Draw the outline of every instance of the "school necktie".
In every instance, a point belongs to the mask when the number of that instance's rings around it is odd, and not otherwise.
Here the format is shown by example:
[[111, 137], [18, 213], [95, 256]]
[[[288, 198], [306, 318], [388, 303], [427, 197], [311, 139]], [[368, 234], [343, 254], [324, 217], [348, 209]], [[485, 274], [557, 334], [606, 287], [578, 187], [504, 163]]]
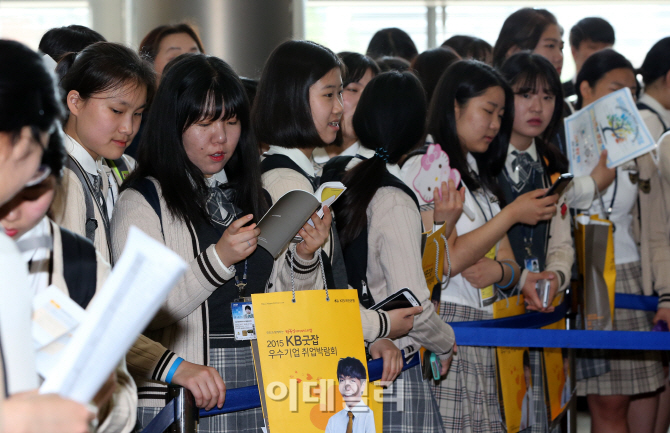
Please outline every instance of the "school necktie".
[[541, 163], [534, 161], [528, 153], [514, 150], [511, 154], [515, 156], [511, 163], [511, 167], [513, 171], [518, 173], [518, 179], [516, 183], [513, 182], [512, 188], [517, 192], [523, 190], [534, 171], [541, 175], [544, 172]]
[[207, 210], [212, 220], [217, 223], [227, 228], [238, 216], [242, 216], [240, 211], [234, 204], [234, 191], [231, 187], [224, 190], [218, 184], [209, 188], [209, 195], [207, 201]]
[[109, 232], [109, 218], [108, 211], [104, 197], [102, 191], [103, 180], [101, 174], [91, 175], [93, 186], [93, 194], [95, 199], [100, 206], [104, 227], [107, 233]]
[[350, 410], [348, 413], [349, 420], [347, 426], [346, 433], [353, 433], [353, 423], [354, 415]]

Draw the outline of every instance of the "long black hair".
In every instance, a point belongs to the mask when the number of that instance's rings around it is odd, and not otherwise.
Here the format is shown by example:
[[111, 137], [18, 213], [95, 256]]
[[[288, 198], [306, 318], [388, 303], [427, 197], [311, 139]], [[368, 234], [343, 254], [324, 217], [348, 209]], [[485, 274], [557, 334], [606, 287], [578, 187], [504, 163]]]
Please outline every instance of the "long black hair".
[[425, 91], [428, 103], [430, 103], [436, 87], [437, 83], [444, 72], [453, 63], [460, 60], [460, 56], [452, 49], [448, 47], [439, 47], [433, 49], [427, 50], [418, 55], [412, 62], [412, 68], [421, 82]]
[[509, 16], [504, 22], [497, 40], [493, 49], [493, 65], [498, 68], [502, 66], [511, 48], [516, 47], [521, 50], [534, 50], [547, 27], [553, 24], [558, 25], [556, 18], [552, 13], [544, 9], [522, 8]]
[[202, 119], [220, 119], [223, 113], [223, 121], [236, 116], [241, 125], [242, 131], [235, 151], [224, 168], [230, 185], [236, 192], [235, 203], [246, 213], [252, 213], [257, 221], [268, 208], [261, 186], [260, 167], [260, 157], [252, 135], [250, 124], [248, 99], [243, 85], [234, 70], [221, 59], [201, 54], [182, 54], [168, 63], [156, 94], [155, 103], [160, 109], [151, 110], [147, 120], [137, 156], [137, 168], [124, 183], [123, 189], [137, 180], [149, 176], [156, 178], [161, 186], [163, 196], [170, 211], [183, 221], [194, 223], [209, 220], [206, 205], [209, 192], [205, 178], [201, 170], [189, 160], [183, 145], [183, 134], [189, 127]]
[[580, 86], [583, 81], [586, 81], [591, 88], [595, 87], [597, 82], [606, 74], [612, 70], [619, 69], [629, 69], [635, 73], [635, 70], [629, 60], [619, 53], [612, 49], [605, 49], [595, 53], [588, 58], [584, 63], [576, 78], [575, 88], [578, 97], [577, 106], [578, 109], [582, 108], [583, 102]]
[[366, 55], [376, 60], [382, 57], [400, 57], [405, 59], [410, 62], [418, 55], [418, 51], [412, 39], [408, 33], [398, 28], [385, 28], [377, 31], [370, 40], [368, 47], [366, 51]]
[[346, 68], [345, 72], [342, 78], [343, 80], [343, 88], [346, 88], [349, 84], [357, 82], [362, 79], [369, 68], [372, 72], [373, 77], [377, 75], [381, 72], [379, 66], [372, 58], [362, 54], [354, 52], [348, 52], [347, 51], [338, 53], [338, 56], [341, 60]]
[[353, 117], [353, 126], [362, 147], [388, 154], [387, 162], [377, 155], [359, 164], [346, 173], [342, 181], [347, 187], [347, 191], [335, 204], [338, 232], [343, 246], [347, 245], [359, 235], [367, 223], [366, 210], [374, 195], [380, 187], [382, 178], [387, 169], [386, 163], [395, 164], [423, 138], [427, 106], [424, 92], [418, 79], [410, 72], [387, 72], [374, 77], [364, 89]]
[[40, 143], [39, 132], [48, 132], [53, 130], [63, 118], [65, 113], [60, 100], [60, 94], [53, 75], [46, 67], [41, 56], [24, 45], [18, 42], [5, 40], [0, 40], [0, 58], [6, 59], [0, 63], [0, 131], [12, 133], [17, 138], [23, 126], [30, 126], [35, 140]]
[[554, 108], [550, 122], [545, 130], [535, 141], [536, 147], [540, 157], [547, 157], [549, 173], [562, 173], [568, 170], [568, 160], [551, 142], [562, 123], [563, 113], [563, 94], [561, 81], [556, 70], [551, 63], [543, 56], [526, 51], [514, 54], [505, 61], [500, 71], [516, 94], [537, 93], [541, 90], [537, 88], [539, 82], [544, 86], [544, 90], [555, 98]]
[[[438, 83], [429, 109], [427, 131], [449, 156], [451, 167], [459, 171], [466, 186], [473, 192], [483, 186], [501, 198], [502, 196], [495, 180], [504, 165], [514, 118], [514, 96], [512, 90], [499, 72], [487, 64], [472, 60], [463, 60], [455, 63], [447, 69]], [[490, 87], [501, 87], [505, 95], [505, 108], [499, 132], [490, 144], [486, 152], [472, 154], [476, 161], [480, 175], [476, 176], [471, 171], [466, 158], [463, 153], [456, 126], [455, 104], [462, 108], [473, 98], [481, 95]]]

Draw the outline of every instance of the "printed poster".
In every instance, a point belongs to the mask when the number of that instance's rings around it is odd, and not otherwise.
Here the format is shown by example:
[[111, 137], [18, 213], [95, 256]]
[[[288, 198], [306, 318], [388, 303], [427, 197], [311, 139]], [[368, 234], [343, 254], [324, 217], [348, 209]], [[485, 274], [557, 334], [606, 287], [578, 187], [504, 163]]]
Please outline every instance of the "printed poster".
[[[543, 351], [545, 390], [545, 398], [550, 416], [550, 421], [555, 420], [562, 412], [571, 398], [572, 394], [570, 387], [570, 374], [568, 354], [567, 349], [555, 348], [544, 348]], [[563, 319], [555, 323], [544, 327], [542, 329], [566, 330], [566, 321]], [[555, 298], [551, 305], [558, 307], [563, 300], [563, 294]]]
[[436, 305], [436, 312], [439, 312], [439, 303], [442, 286], [442, 282], [445, 254], [445, 240], [442, 238], [445, 237], [446, 228], [443, 224], [441, 228], [427, 235], [422, 258], [422, 265], [427, 285], [431, 293], [431, 299]]
[[[497, 347], [496, 351], [498, 382], [498, 394], [502, 415], [508, 432], [514, 433], [527, 427], [534, 423], [534, 404], [532, 396], [532, 378], [528, 348], [515, 348]], [[493, 318], [498, 319], [526, 314], [524, 296], [520, 294], [493, 303]]]
[[623, 88], [601, 98], [565, 119], [565, 127], [571, 171], [576, 176], [582, 176], [589, 175], [597, 163], [603, 149], [607, 149], [608, 153], [607, 167], [613, 168], [656, 149], [656, 143], [641, 118], [629, 89]]
[[292, 292], [253, 294], [252, 299], [256, 325], [258, 352], [254, 359], [266, 424], [270, 433], [296, 432], [333, 433], [346, 432], [350, 421], [353, 433], [381, 433], [383, 419], [382, 388], [369, 383], [357, 291], [353, 290], [331, 290], [327, 301], [325, 291], [295, 291], [295, 303], [292, 299]]

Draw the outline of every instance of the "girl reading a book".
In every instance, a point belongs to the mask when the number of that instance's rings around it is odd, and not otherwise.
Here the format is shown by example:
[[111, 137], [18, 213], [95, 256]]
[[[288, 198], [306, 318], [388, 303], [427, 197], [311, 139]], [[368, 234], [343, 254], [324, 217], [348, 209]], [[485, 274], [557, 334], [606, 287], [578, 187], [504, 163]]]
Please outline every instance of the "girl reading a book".
[[[460, 61], [452, 65], [439, 80], [428, 114], [428, 131], [449, 157], [450, 166], [460, 172], [465, 193], [464, 210], [448, 240], [449, 255], [445, 256], [444, 273], [450, 271], [451, 279], [443, 282], [440, 306], [440, 316], [444, 322], [481, 320], [492, 318], [492, 304], [500, 291], [514, 288], [521, 275], [506, 233], [514, 224], [521, 223], [533, 225], [553, 217], [557, 196], [542, 198], [546, 190], [535, 190], [521, 195], [501, 211], [500, 204], [502, 196], [495, 180], [503, 166], [513, 122], [514, 100], [512, 91], [499, 73], [488, 65], [474, 61]], [[496, 392], [494, 353], [493, 348], [461, 347], [455, 355], [450, 370], [434, 389], [446, 431], [478, 430], [498, 432], [503, 431]], [[417, 164], [413, 156], [405, 164]]]
[[[258, 141], [271, 145], [261, 164], [263, 184], [275, 202], [287, 192], [296, 189], [313, 192], [318, 188], [321, 174], [320, 169], [314, 165], [312, 156], [314, 149], [333, 143], [338, 133], [343, 112], [342, 96], [342, 63], [331, 50], [310, 41], [289, 41], [278, 46], [266, 62], [252, 111], [252, 122]], [[347, 274], [336, 232], [330, 229], [332, 218], [330, 210], [326, 207], [322, 221], [316, 214], [311, 215], [316, 227], [307, 226], [297, 234], [304, 238], [303, 242], [289, 244], [277, 259], [278, 263], [295, 262], [295, 281], [301, 280], [312, 289], [322, 289], [324, 279], [330, 288], [344, 288], [348, 286]], [[419, 312], [420, 306], [408, 309], [399, 309], [389, 313], [361, 309], [364, 337], [368, 344], [387, 336], [397, 337], [405, 334], [412, 328], [413, 315]], [[281, 290], [277, 285], [269, 290]], [[395, 365], [399, 365], [397, 353]]]
[[[186, 387], [194, 394], [197, 406], [209, 409], [223, 404], [226, 386], [233, 388], [256, 385], [250, 342], [235, 340], [231, 303], [266, 290], [266, 286], [291, 287], [290, 264], [284, 261], [273, 267], [273, 257], [257, 245], [258, 230], [255, 225], [269, 207], [270, 201], [261, 184], [257, 146], [252, 139], [249, 120], [249, 105], [243, 85], [230, 66], [218, 58], [197, 54], [183, 54], [167, 65], [155, 98], [159, 110], [151, 110], [139, 150], [137, 169], [124, 184], [112, 221], [114, 256], [121, 254], [130, 226], [135, 225], [182, 256], [190, 264], [190, 268], [172, 291], [144, 334], [158, 344], [133, 349], [128, 356], [129, 367], [138, 384], [140, 424], [146, 425], [165, 404], [166, 383], [174, 383]], [[261, 409], [255, 409], [202, 419], [199, 431], [258, 430], [263, 425]], [[315, 282], [295, 277], [296, 289], [305, 289]]]
[[[511, 203], [524, 193], [548, 187], [562, 173], [567, 172], [567, 160], [550, 141], [562, 120], [562, 87], [556, 70], [546, 58], [537, 54], [522, 52], [513, 55], [506, 60], [500, 71], [514, 92], [514, 121], [509, 143], [506, 149], [505, 163], [497, 179], [506, 203]], [[553, 311], [552, 303], [555, 296], [569, 286], [574, 254], [571, 232], [570, 214], [562, 196], [558, 201], [559, 210], [549, 221], [541, 221], [536, 224], [516, 224], [508, 230], [507, 234], [516, 262], [521, 270], [518, 286], [524, 296], [527, 310], [547, 312]], [[535, 421], [532, 425], [532, 431], [543, 432], [548, 431], [547, 417], [542, 376], [541, 350], [531, 349], [529, 369], [533, 371], [534, 378], [532, 382], [535, 414], [530, 414]], [[536, 285], [544, 285], [547, 280], [550, 288], [546, 307], [538, 295]]]
[[[348, 274], [349, 279], [363, 281], [374, 302], [379, 302], [406, 286], [415, 294], [424, 310], [415, 317], [412, 330], [402, 338], [382, 339], [371, 346], [371, 354], [386, 344], [405, 351], [405, 355], [412, 355], [422, 345], [440, 357], [442, 374], [446, 374], [455, 346], [453, 330], [435, 314], [421, 264], [421, 242], [422, 224], [418, 206], [412, 192], [399, 178], [398, 160], [422, 139], [426, 114], [426, 99], [419, 80], [410, 73], [389, 72], [381, 74], [371, 80], [363, 92], [353, 119], [353, 126], [361, 145], [356, 157], [332, 160], [324, 167], [324, 174], [336, 171], [348, 189], [334, 206], [338, 216], [337, 229], [342, 241], [345, 261], [363, 264], [358, 274]], [[442, 431], [442, 423], [427, 382], [423, 381], [419, 366], [401, 373], [398, 377], [403, 380], [405, 407], [422, 408], [411, 411], [398, 411], [394, 403], [384, 402], [384, 431]]]
[[[667, 252], [667, 226], [662, 206], [664, 198], [656, 180], [642, 177], [645, 172], [657, 177], [657, 170], [643, 170], [642, 160], [646, 155], [616, 168], [616, 176], [612, 185], [603, 192], [602, 197], [594, 200], [589, 211], [613, 222], [616, 229], [614, 233], [614, 259], [616, 266], [616, 293], [643, 294], [651, 295], [654, 288], [660, 291], [659, 307], [667, 306], [667, 278], [663, 280], [668, 264], [658, 254], [663, 248], [651, 248], [651, 242], [663, 241]], [[586, 396], [592, 418], [592, 431], [629, 432], [653, 432], [658, 395], [656, 391], [663, 386], [663, 372], [658, 352], [628, 351], [584, 351], [584, 357], [597, 360], [604, 357], [610, 366], [599, 370], [605, 374], [587, 377], [578, 368], [577, 377], [582, 379], [577, 382], [577, 395]], [[615, 50], [607, 49], [594, 54], [586, 60], [577, 77], [578, 104], [582, 108], [615, 91], [627, 86], [633, 95], [637, 95], [637, 83], [634, 70], [630, 62]], [[630, 331], [649, 331], [652, 327], [653, 313], [636, 310], [615, 309], [614, 329]], [[650, 201], [650, 206], [640, 206], [637, 199]], [[659, 234], [653, 235], [654, 230], [660, 230]]]
[[149, 65], [130, 49], [119, 44], [104, 42], [98, 42], [77, 53], [70, 53], [61, 59], [58, 67], [59, 72], [66, 71], [60, 83], [65, 93], [64, 101], [70, 113], [64, 126], [67, 157], [62, 193], [55, 199], [52, 209], [55, 221], [64, 227], [91, 240], [106, 261], [113, 263], [109, 227], [114, 205], [118, 198], [120, 185], [135, 163], [129, 158], [123, 158], [124, 151], [138, 131], [143, 112], [151, 100], [154, 89], [155, 74]]

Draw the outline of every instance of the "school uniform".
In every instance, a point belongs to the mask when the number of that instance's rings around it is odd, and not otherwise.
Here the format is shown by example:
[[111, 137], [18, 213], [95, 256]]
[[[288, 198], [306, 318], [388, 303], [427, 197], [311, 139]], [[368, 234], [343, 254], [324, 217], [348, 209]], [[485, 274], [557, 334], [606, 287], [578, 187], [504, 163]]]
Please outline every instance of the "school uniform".
[[[41, 240], [51, 239], [52, 247], [48, 248], [48, 243], [41, 246], [25, 249], [22, 253], [23, 259], [29, 270], [27, 292], [34, 296], [53, 285], [72, 298], [81, 306], [85, 308], [95, 292], [101, 289], [111, 270], [109, 264], [102, 258], [101, 254], [92, 248], [94, 264], [95, 278], [81, 278], [90, 281], [95, 280], [95, 287], [77, 287], [77, 293], [72, 292], [66, 281], [64, 269], [71, 264], [64, 263], [62, 231], [54, 222], [45, 217], [37, 225], [18, 239], [17, 244], [28, 244], [39, 245]], [[136, 421], [137, 395], [137, 389], [133, 380], [128, 372], [124, 358], [116, 369], [117, 381], [115, 390], [102, 423], [98, 427], [96, 431], [102, 433], [125, 433], [133, 431]], [[88, 241], [80, 237], [78, 242], [87, 243]], [[91, 269], [81, 269], [83, 266], [77, 266], [83, 271], [91, 271]], [[64, 233], [73, 237], [77, 235]]]
[[[550, 221], [543, 221], [533, 226], [518, 223], [508, 230], [507, 235], [517, 263], [522, 271], [517, 287], [523, 287], [529, 272], [553, 271], [558, 279], [558, 293], [564, 291], [570, 283], [570, 276], [575, 254], [572, 243], [570, 215], [565, 204], [565, 197], [561, 196], [557, 205], [557, 211]], [[504, 167], [497, 179], [507, 203], [511, 203], [522, 194], [549, 186], [551, 173], [547, 173], [547, 166], [537, 150], [535, 139], [525, 151], [519, 151], [510, 142]], [[530, 399], [525, 427], [529, 433], [543, 433], [549, 430], [549, 418], [544, 398], [546, 391], [543, 378], [542, 350], [530, 348], [529, 354], [532, 379], [532, 384], [524, 401]], [[536, 270], [528, 268], [536, 265]]]
[[[316, 148], [313, 152], [313, 156], [314, 164], [318, 167], [322, 168], [331, 158], [326, 152], [325, 148]], [[356, 141], [356, 142], [341, 152], [338, 156], [354, 156], [358, 153], [360, 146], [360, 142]]]
[[[294, 168], [276, 168], [265, 171], [262, 175], [263, 185], [275, 202], [286, 192], [297, 189], [314, 193], [320, 181], [321, 169], [299, 149], [289, 149], [277, 146], [271, 145], [269, 151], [264, 154], [264, 158], [276, 155], [283, 158], [287, 158]], [[371, 343], [380, 338], [385, 338], [390, 330], [387, 312], [375, 312], [361, 307], [361, 315], [364, 338], [366, 342]], [[297, 254], [287, 253], [295, 251], [295, 244], [289, 244], [275, 261], [280, 263], [288, 260], [289, 257], [295, 257], [301, 266], [296, 266], [296, 277], [303, 274], [303, 278], [309, 276], [316, 282], [308, 289], [320, 290], [324, 288], [317, 254], [309, 261], [302, 260]], [[335, 259], [336, 253], [341, 255], [341, 251], [337, 251], [330, 235], [322, 247], [330, 259]], [[339, 275], [337, 288], [346, 288], [346, 270], [344, 275]], [[290, 290], [290, 286], [283, 289], [274, 286], [270, 291]]]
[[[376, 191], [367, 208], [367, 257], [366, 280], [370, 295], [377, 303], [404, 287], [410, 288], [423, 307], [423, 312], [415, 317], [413, 329], [405, 336], [391, 341], [400, 349], [404, 349], [406, 356], [415, 352], [422, 346], [435, 353], [447, 357], [451, 356], [455, 339], [453, 330], [436, 315], [423, 272], [420, 243], [422, 224], [417, 204], [409, 192], [393, 186], [383, 186]], [[423, 378], [419, 366], [402, 372], [394, 382], [393, 399], [402, 398], [404, 407], [413, 410], [398, 410], [398, 403], [384, 400], [384, 432], [444, 431], [438, 409], [428, 383]], [[345, 171], [353, 168], [361, 162], [374, 156], [375, 151], [361, 146], [356, 157], [352, 158], [346, 166]], [[403, 186], [398, 165], [387, 164], [387, 170]], [[397, 392], [397, 385], [402, 383], [404, 395]], [[328, 164], [323, 170], [328, 172]]]
[[[235, 278], [242, 279], [246, 261], [248, 266], [248, 283], [245, 296], [290, 284], [290, 270], [288, 261], [280, 262], [281, 266], [273, 266], [273, 259], [263, 248], [257, 248], [249, 258], [229, 268], [224, 265], [216, 252], [215, 245], [228, 225], [243, 214], [232, 203], [231, 194], [235, 191], [220, 187], [226, 182], [225, 173], [221, 172], [210, 179], [210, 198], [208, 202], [211, 224], [203, 223], [187, 224], [170, 212], [162, 195], [160, 184], [153, 178], [142, 180], [143, 184], [133, 184], [120, 195], [112, 222], [112, 235], [115, 258], [121, 254], [130, 226], [134, 225], [178, 254], [189, 264], [187, 271], [172, 290], [145, 332], [127, 355], [129, 368], [138, 385], [140, 422], [144, 427], [166, 403], [167, 389], [166, 381], [173, 371], [178, 357], [195, 364], [212, 366], [217, 369], [229, 389], [257, 385], [249, 341], [234, 341], [230, 302], [239, 296]], [[260, 408], [202, 419], [198, 431], [234, 431], [261, 427], [263, 423]], [[296, 290], [305, 290], [318, 282], [314, 276], [295, 275]], [[155, 195], [155, 203], [160, 213], [153, 207], [147, 182]]]
[[[431, 386], [437, 402], [444, 426], [446, 432], [458, 432], [483, 433], [504, 431], [497, 396], [495, 358], [495, 350], [491, 347], [458, 346], [458, 351], [454, 356], [447, 376], [436, 385]], [[447, 286], [443, 280], [439, 317], [446, 323], [492, 319], [492, 305], [483, 306], [480, 297], [480, 290], [472, 286], [462, 275], [452, 275]], [[473, 192], [463, 185], [466, 190], [464, 204], [476, 215], [472, 221], [464, 212], [456, 223], [455, 230], [460, 236], [482, 226], [500, 212], [500, 207], [494, 195], [482, 188]], [[405, 183], [412, 181], [419, 171], [421, 155], [416, 155], [407, 160], [403, 166]], [[477, 162], [469, 152], [466, 159], [470, 169], [474, 174], [478, 174]]]
[[[57, 224], [92, 241], [97, 250], [101, 253], [105, 261], [113, 264], [111, 242], [109, 238], [109, 225], [123, 175], [116, 167], [112, 168], [101, 158], [94, 160], [85, 148], [66, 133], [64, 143], [68, 156], [62, 182], [62, 194], [57, 194], [51, 207], [52, 213]], [[92, 209], [95, 222], [87, 221], [87, 200]], [[130, 158], [124, 158], [130, 170], [134, 169], [134, 161]], [[83, 184], [75, 170], [85, 176]], [[96, 190], [100, 190], [100, 195], [96, 196]]]

